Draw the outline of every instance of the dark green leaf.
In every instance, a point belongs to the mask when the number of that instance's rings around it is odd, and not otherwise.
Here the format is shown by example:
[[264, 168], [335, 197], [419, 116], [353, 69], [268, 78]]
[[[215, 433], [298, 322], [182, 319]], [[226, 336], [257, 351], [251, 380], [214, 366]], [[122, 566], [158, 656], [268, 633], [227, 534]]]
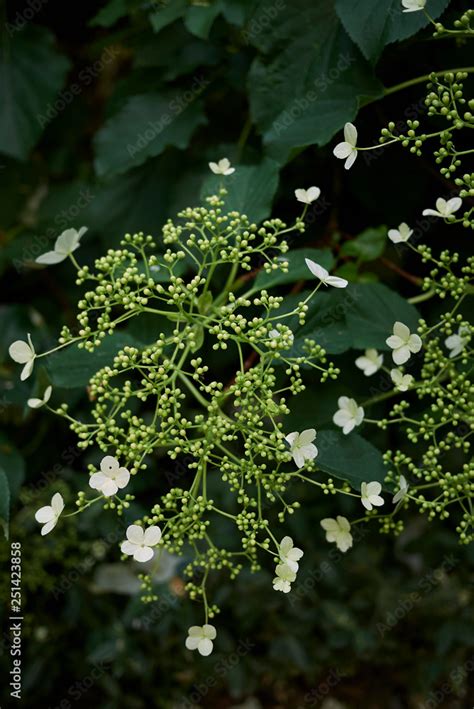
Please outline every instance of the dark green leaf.
[[204, 85], [203, 81], [198, 80], [187, 90], [144, 94], [130, 97], [122, 109], [112, 116], [98, 132], [95, 141], [96, 152], [95, 167], [98, 175], [102, 176], [123, 173], [132, 167], [140, 165], [150, 157], [158, 156], [168, 146], [174, 146], [183, 149], [187, 147], [196, 128], [205, 122], [202, 104], [198, 99]]
[[184, 14], [188, 6], [187, 0], [167, 0], [161, 3], [162, 7], [158, 10], [149, 16], [151, 24], [155, 32], [158, 32], [168, 25], [174, 22]]
[[[382, 484], [387, 473], [381, 452], [366, 440], [356, 433], [352, 432], [346, 436], [340, 431], [322, 430], [317, 433], [316, 444], [318, 448], [318, 455], [315, 461], [320, 469], [332, 476], [349, 482], [353, 488], [359, 491], [362, 482], [378, 481]], [[335, 412], [337, 409], [337, 402], [335, 402]]]
[[8, 39], [5, 31], [2, 36], [2, 51], [0, 57], [0, 92], [1, 100], [0, 123], [0, 151], [21, 160], [26, 159], [30, 150], [36, 143], [49, 120], [47, 115], [62, 85], [70, 62], [57, 52], [54, 46], [54, 37], [50, 32], [36, 25], [29, 24], [22, 31], [12, 33], [13, 39]]
[[90, 22], [90, 26], [110, 27], [127, 14], [128, 10], [127, 5], [127, 0], [110, 0], [94, 17]]
[[18, 450], [7, 441], [6, 437], [2, 436], [0, 442], [0, 466], [7, 478], [11, 500], [15, 500], [18, 496], [20, 488], [25, 478], [25, 463], [24, 459]]
[[387, 229], [384, 225], [376, 228], [369, 228], [353, 239], [344, 243], [341, 249], [341, 254], [347, 256], [352, 256], [364, 261], [371, 261], [380, 257], [384, 251], [387, 241]]
[[202, 39], [207, 39], [209, 32], [214, 21], [217, 16], [221, 11], [222, 7], [220, 0], [214, 0], [208, 5], [197, 5], [189, 7], [186, 13], [184, 20], [185, 25], [189, 32]]
[[[400, 0], [336, 0], [336, 10], [348, 34], [359, 47], [366, 58], [374, 62], [378, 59], [385, 46], [393, 42], [401, 40], [411, 36], [430, 23], [423, 11], [404, 13]], [[444, 11], [449, 4], [450, 0], [430, 0], [429, 11], [431, 17], [436, 18]]]

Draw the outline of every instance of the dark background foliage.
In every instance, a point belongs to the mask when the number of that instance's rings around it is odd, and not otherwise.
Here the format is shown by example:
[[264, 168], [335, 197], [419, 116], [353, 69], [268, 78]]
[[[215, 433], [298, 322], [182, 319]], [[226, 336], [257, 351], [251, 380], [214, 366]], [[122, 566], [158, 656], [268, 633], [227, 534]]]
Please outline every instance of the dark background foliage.
[[[470, 707], [474, 700], [473, 551], [458, 546], [451, 527], [407, 516], [405, 533], [395, 541], [370, 528], [345, 557], [325, 543], [318, 520], [335, 512], [334, 501], [294, 487], [303, 508], [286, 526], [305, 549], [304, 565], [291, 598], [270, 592], [271, 573], [241, 576], [235, 586], [217, 578], [213, 590], [221, 607], [218, 648], [210, 658], [191, 657], [182, 644], [186, 628], [195, 621], [194, 608], [184, 597], [178, 566], [172, 564], [156, 585], [161, 599], [149, 607], [140, 603], [130, 576], [114, 577], [122, 529], [112, 517], [92, 511], [62, 525], [56, 535], [41, 540], [33, 515], [58, 490], [69, 503], [85, 484], [88, 458], [77, 451], [74, 437], [62, 422], [28, 409], [24, 403], [50, 380], [61, 398], [80, 411], [87, 406], [86, 383], [98, 360], [54, 357], [24, 384], [7, 354], [9, 343], [31, 331], [39, 351], [53, 343], [62, 323], [74, 327], [78, 289], [66, 264], [44, 270], [33, 263], [66, 227], [88, 226], [80, 257], [89, 264], [130, 230], [159, 234], [160, 226], [181, 207], [194, 204], [214, 186], [206, 163], [226, 155], [239, 167], [228, 183], [231, 204], [258, 220], [272, 213], [291, 220], [296, 215], [293, 189], [318, 184], [323, 197], [309, 210], [306, 235], [295, 245], [331, 249], [339, 272], [364, 294], [352, 319], [332, 301], [325, 302], [330, 318], [313, 317], [312, 330], [344, 372], [337, 384], [321, 387], [313, 380], [292, 413], [294, 424], [328, 428], [337, 396], [349, 390], [364, 398], [368, 383], [354, 367], [355, 350], [384, 345], [383, 329], [401, 309], [416, 321], [416, 313], [400, 297], [413, 295], [414, 279], [423, 275], [423, 265], [386, 243], [386, 228], [404, 220], [437, 245], [443, 245], [444, 229], [420, 218], [421, 210], [453, 187], [440, 177], [429, 154], [418, 160], [398, 147], [361, 155], [349, 174], [332, 155], [333, 139], [347, 121], [356, 121], [363, 145], [373, 144], [388, 120], [424, 119], [423, 84], [388, 93], [383, 90], [430, 71], [469, 65], [469, 48], [462, 43], [432, 40], [422, 14], [402, 15], [398, 0], [264, 0], [212, 0], [208, 3], [131, 1], [61, 3], [54, 0], [27, 0], [2, 6], [0, 74], [0, 274], [2, 293], [0, 316], [1, 517], [23, 549], [24, 706], [179, 707], [277, 707], [322, 706], [326, 708]], [[2, 688], [7, 702], [10, 663], [7, 624], [9, 543], [2, 539]], [[163, 477], [137, 480], [134, 492], [145, 500], [186, 478], [186, 461], [174, 466], [162, 460]], [[354, 436], [354, 451], [334, 445], [330, 464], [344, 476], [361, 475], [361, 450]], [[404, 434], [362, 431], [368, 450], [367, 465], [380, 466], [380, 452]], [[431, 0], [429, 10], [450, 23], [468, 4]], [[151, 333], [136, 327], [121, 336], [145, 343]], [[461, 248], [465, 235], [454, 231], [449, 243]], [[216, 376], [227, 377], [229, 364], [223, 358]], [[375, 378], [372, 393], [383, 390], [384, 380]]]

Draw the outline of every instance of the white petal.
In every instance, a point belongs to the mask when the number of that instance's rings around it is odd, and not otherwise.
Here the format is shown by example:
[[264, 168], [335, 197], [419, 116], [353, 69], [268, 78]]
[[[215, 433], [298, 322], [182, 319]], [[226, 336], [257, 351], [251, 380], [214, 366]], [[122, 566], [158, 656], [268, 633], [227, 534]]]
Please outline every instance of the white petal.
[[150, 560], [154, 556], [154, 552], [152, 548], [146, 546], [144, 547], [136, 547], [134, 554], [135, 561], [143, 563]]
[[53, 510], [58, 517], [62, 512], [64, 508], [64, 501], [62, 495], [59, 493], [55, 493], [55, 495], [53, 495], [51, 505]]
[[294, 442], [298, 439], [299, 435], [299, 433], [297, 432], [291, 432], [285, 436], [285, 440], [289, 443], [290, 446], [292, 446]]
[[21, 340], [17, 340], [10, 345], [9, 350], [9, 354], [12, 359], [17, 363], [24, 364], [30, 361], [34, 357], [34, 353], [31, 349], [27, 342]]
[[310, 259], [305, 258], [305, 262], [311, 273], [318, 278], [324, 282], [329, 275], [327, 270], [315, 262]]
[[316, 437], [316, 430], [313, 428], [307, 429], [301, 432], [299, 436], [298, 445], [303, 446], [307, 445], [313, 441]]
[[186, 648], [193, 651], [197, 649], [199, 644], [201, 641], [201, 636], [197, 637], [193, 637], [189, 636], [186, 639], [185, 644]]
[[356, 127], [351, 123], [349, 122], [344, 125], [344, 135], [345, 141], [355, 148], [357, 141], [358, 135]]
[[100, 463], [100, 467], [101, 471], [107, 475], [109, 475], [119, 470], [120, 465], [117, 459], [111, 456], [105, 456]]
[[162, 534], [160, 527], [156, 526], [151, 526], [145, 530], [144, 539], [144, 544], [151, 547], [159, 543], [161, 538]]
[[431, 209], [426, 209], [421, 213], [425, 216], [433, 216], [442, 218], [445, 216], [444, 215], [435, 210]]
[[343, 430], [343, 434], [348, 435], [355, 427], [356, 423], [354, 419], [351, 419], [344, 425]]
[[328, 285], [338, 288], [343, 288], [347, 287], [348, 283], [349, 282], [345, 279], [334, 276], [328, 276], [326, 279], [325, 283]]
[[73, 228], [69, 228], [64, 231], [56, 240], [55, 244], [54, 249], [57, 253], [66, 255], [66, 256], [75, 250], [79, 247], [79, 239], [77, 231]]
[[43, 396], [43, 402], [46, 404], [50, 400], [52, 392], [52, 387], [51, 385], [46, 388], [46, 389]]
[[349, 142], [344, 141], [337, 144], [333, 151], [334, 156], [340, 159], [346, 159], [352, 154], [353, 150], [353, 146], [348, 143]]
[[27, 379], [31, 374], [33, 370], [34, 366], [35, 359], [34, 358], [30, 360], [30, 361], [26, 363], [20, 375], [20, 380], [23, 381]]
[[454, 197], [454, 198], [449, 199], [447, 203], [447, 208], [449, 213], [453, 213], [459, 209], [461, 207], [462, 203], [462, 199], [458, 197]]
[[55, 516], [53, 519], [44, 525], [41, 531], [41, 535], [44, 536], [50, 533], [55, 527], [57, 523], [57, 520]]
[[135, 544], [142, 544], [144, 539], [144, 531], [142, 527], [138, 525], [131, 525], [127, 528], [126, 535], [128, 540]]
[[295, 449], [293, 452], [293, 457], [294, 461], [298, 468], [300, 468], [304, 467], [305, 461], [304, 455], [300, 449]]
[[350, 169], [356, 160], [359, 153], [355, 150], [353, 150], [346, 160], [344, 166], [345, 169], [348, 170]]
[[412, 334], [409, 339], [408, 345], [412, 353], [416, 353], [420, 351], [422, 346], [422, 341], [420, 337], [416, 334]]
[[202, 638], [199, 642], [198, 647], [198, 651], [202, 656], [206, 656], [210, 655], [213, 649], [213, 645], [212, 641], [207, 638]]
[[137, 547], [136, 544], [133, 543], [129, 541], [125, 541], [121, 543], [121, 549], [122, 553], [129, 555], [129, 556], [134, 555], [135, 552]]
[[216, 629], [213, 625], [209, 624], [204, 624], [202, 627], [202, 632], [205, 638], [212, 640], [215, 639], [217, 634]]
[[120, 468], [114, 478], [117, 485], [121, 490], [126, 487], [130, 479], [130, 475], [129, 471], [125, 468]]
[[408, 346], [403, 346], [393, 351], [392, 354], [393, 361], [398, 365], [401, 365], [407, 362], [410, 358], [411, 354], [410, 350]]
[[322, 520], [321, 519], [320, 524], [324, 530], [330, 532], [334, 532], [338, 530], [339, 526], [336, 520], [332, 518], [326, 518]]
[[41, 399], [36, 398], [32, 398], [27, 400], [27, 404], [30, 408], [37, 409], [41, 408], [43, 406], [45, 402]]
[[408, 327], [403, 323], [399, 321], [395, 321], [393, 328], [393, 334], [402, 339], [405, 343], [410, 336], [410, 331]]
[[89, 480], [89, 486], [94, 489], [101, 490], [104, 485], [108, 479], [106, 475], [101, 472], [97, 472], [92, 475]]
[[59, 263], [63, 261], [67, 258], [67, 254], [60, 253], [55, 251], [50, 251], [43, 254], [36, 258], [36, 262], [40, 264], [47, 265], [53, 265]]
[[115, 481], [109, 478], [106, 478], [105, 482], [101, 485], [100, 490], [105, 497], [109, 497], [115, 495], [118, 491], [118, 487]]
[[50, 505], [40, 508], [35, 514], [35, 518], [37, 522], [41, 524], [45, 524], [55, 518], [55, 514], [53, 509]]

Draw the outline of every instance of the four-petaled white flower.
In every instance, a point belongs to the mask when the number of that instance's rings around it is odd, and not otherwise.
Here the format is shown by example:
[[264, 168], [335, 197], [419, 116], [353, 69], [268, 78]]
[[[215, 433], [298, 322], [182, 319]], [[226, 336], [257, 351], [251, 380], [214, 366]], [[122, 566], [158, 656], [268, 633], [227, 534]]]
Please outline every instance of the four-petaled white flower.
[[56, 240], [53, 250], [39, 256], [36, 260], [37, 263], [47, 265], [51, 265], [59, 263], [63, 261], [79, 247], [81, 238], [88, 229], [85, 227], [81, 227], [78, 231], [74, 228], [66, 229]]
[[334, 276], [330, 276], [328, 271], [323, 267], [310, 259], [304, 258], [307, 266], [313, 275], [320, 279], [323, 284], [327, 286], [329, 285], [338, 288], [345, 288], [348, 284], [348, 280]]
[[38, 409], [46, 404], [50, 399], [52, 392], [52, 386], [48, 386], [45, 390], [43, 398], [32, 398], [28, 399], [27, 403], [30, 408]]
[[404, 499], [407, 494], [409, 486], [406, 479], [403, 475], [400, 475], [399, 486], [398, 490], [394, 496], [392, 502], [395, 504]]
[[125, 554], [133, 557], [138, 562], [145, 562], [150, 560], [154, 555], [154, 551], [152, 547], [156, 546], [159, 542], [162, 534], [161, 529], [157, 526], [149, 526], [146, 530], [138, 525], [130, 525], [126, 532], [127, 540], [121, 543], [121, 551]]
[[41, 535], [45, 535], [52, 531], [56, 525], [61, 514], [64, 508], [64, 500], [60, 493], [55, 493], [52, 498], [51, 505], [42, 507], [36, 512], [35, 517], [37, 522], [44, 525], [41, 531]]
[[376, 481], [366, 483], [364, 481], [361, 485], [361, 501], [363, 506], [368, 510], [372, 510], [374, 506], [382, 506], [384, 503], [384, 499], [380, 495], [382, 487], [380, 483]]
[[25, 365], [21, 373], [20, 378], [23, 382], [31, 375], [36, 357], [36, 353], [29, 333], [27, 334], [28, 342], [18, 340], [12, 343], [9, 348], [9, 356], [16, 362]]
[[90, 478], [89, 483], [91, 488], [99, 490], [104, 496], [108, 497], [116, 494], [118, 490], [126, 487], [130, 479], [130, 472], [125, 468], [120, 466], [118, 460], [111, 456], [105, 456], [102, 460], [100, 466], [101, 472], [94, 473]]
[[426, 0], [402, 0], [403, 12], [412, 12], [419, 11], [423, 10], [426, 4]]
[[281, 541], [279, 547], [279, 555], [282, 563], [287, 565], [293, 572], [297, 573], [299, 566], [298, 562], [305, 553], [300, 549], [294, 546], [292, 538], [286, 535]]
[[344, 125], [344, 136], [345, 140], [336, 145], [333, 151], [333, 153], [337, 158], [346, 160], [344, 165], [345, 169], [349, 169], [354, 163], [357, 157], [357, 128], [351, 123], [349, 122]]
[[210, 162], [209, 166], [211, 170], [214, 174], [228, 176], [235, 172], [235, 168], [232, 167], [230, 162], [227, 158], [223, 158], [216, 162]]
[[404, 222], [398, 225], [398, 229], [390, 229], [388, 232], [388, 236], [391, 241], [396, 244], [396, 243], [407, 242], [413, 233], [413, 230]]
[[320, 521], [321, 526], [326, 532], [326, 541], [336, 543], [337, 547], [340, 551], [345, 552], [353, 545], [353, 539], [350, 532], [351, 526], [346, 517], [338, 515], [336, 519], [332, 518], [326, 518]]
[[408, 390], [412, 384], [414, 380], [413, 376], [409, 374], [404, 374], [398, 369], [392, 369], [390, 372], [391, 379], [395, 386], [398, 390], [403, 392]]
[[283, 563], [276, 566], [276, 575], [273, 581], [273, 586], [274, 590], [280, 591], [284, 593], [289, 593], [291, 590], [291, 584], [296, 578], [296, 572], [291, 569], [287, 563]]
[[293, 457], [294, 461], [298, 468], [302, 468], [304, 465], [306, 460], [313, 460], [318, 454], [318, 449], [312, 442], [316, 437], [316, 433], [315, 429], [307, 429], [300, 433], [296, 432], [292, 432], [285, 436], [285, 439], [290, 446], [290, 451]]
[[458, 355], [464, 350], [470, 339], [470, 333], [469, 328], [465, 326], [461, 326], [458, 331], [458, 333], [450, 336], [445, 340], [445, 346], [451, 351], [449, 355], [451, 359]]
[[455, 197], [448, 200], [441, 198], [436, 199], [436, 210], [430, 209], [425, 209], [422, 214], [426, 216], [430, 215], [442, 218], [448, 218], [461, 207], [462, 203], [462, 199], [458, 197]]
[[333, 422], [338, 426], [342, 428], [345, 435], [349, 434], [354, 428], [362, 423], [364, 418], [364, 410], [354, 399], [343, 396], [338, 399], [339, 410], [333, 415]]
[[406, 363], [410, 358], [412, 353], [418, 353], [422, 346], [422, 339], [416, 334], [411, 334], [409, 328], [403, 323], [396, 321], [393, 327], [393, 334], [386, 339], [386, 344], [393, 350], [392, 355], [393, 361], [398, 365]]
[[313, 186], [306, 190], [301, 188], [295, 190], [295, 196], [298, 201], [308, 205], [315, 201], [319, 198], [321, 191], [319, 187]]
[[214, 626], [210, 624], [205, 624], [202, 626], [191, 626], [188, 630], [188, 636], [186, 639], [185, 644], [186, 648], [193, 651], [197, 649], [202, 656], [206, 656], [210, 655], [213, 649], [213, 641], [216, 637], [217, 634]]
[[366, 349], [364, 355], [359, 357], [355, 361], [355, 363], [358, 368], [362, 370], [365, 376], [370, 376], [377, 372], [382, 365], [383, 361], [383, 354], [379, 354], [376, 349]]

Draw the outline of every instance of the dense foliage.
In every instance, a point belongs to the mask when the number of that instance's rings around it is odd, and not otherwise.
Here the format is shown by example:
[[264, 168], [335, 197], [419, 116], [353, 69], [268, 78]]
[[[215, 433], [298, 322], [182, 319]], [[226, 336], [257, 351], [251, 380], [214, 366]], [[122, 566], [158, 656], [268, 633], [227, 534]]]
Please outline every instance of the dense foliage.
[[[150, 3], [112, 0], [99, 10], [92, 2], [68, 10], [52, 4], [6, 8], [0, 63], [2, 194], [1, 414], [5, 427], [0, 443], [0, 519], [6, 538], [1, 558], [10, 561], [10, 541], [23, 545], [24, 701], [98, 703], [105, 706], [229, 706], [245, 697], [256, 706], [338, 706], [470, 706], [473, 693], [472, 543], [474, 536], [472, 435], [472, 302], [474, 260], [469, 247], [474, 222], [471, 133], [474, 123], [470, 53], [472, 11], [463, 2], [408, 0], [371, 3], [250, 0]], [[374, 690], [370, 677], [382, 672], [385, 687]], [[7, 572], [0, 585], [7, 600], [12, 589]], [[1, 644], [8, 673], [8, 631]], [[56, 662], [62, 653], [68, 658], [66, 675]]]

